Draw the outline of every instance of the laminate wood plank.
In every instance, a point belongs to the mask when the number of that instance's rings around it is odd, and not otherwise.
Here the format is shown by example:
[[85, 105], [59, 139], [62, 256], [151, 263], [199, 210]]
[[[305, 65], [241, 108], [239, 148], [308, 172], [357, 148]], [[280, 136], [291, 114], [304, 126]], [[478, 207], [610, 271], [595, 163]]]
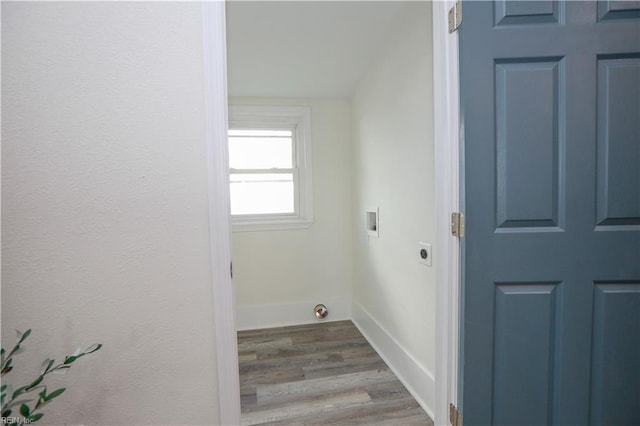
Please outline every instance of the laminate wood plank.
[[432, 426], [428, 417], [417, 405], [417, 403], [411, 397], [398, 400], [379, 402], [368, 401], [338, 410], [334, 410], [326, 412], [314, 413], [303, 416], [270, 421], [261, 424], [270, 425], [286, 426], [293, 425], [353, 425], [357, 424], [374, 425], [393, 419], [395, 425], [405, 426], [404, 418], [411, 419], [415, 418], [416, 414], [422, 414], [422, 426]]
[[238, 356], [238, 360], [240, 364], [241, 364], [246, 361], [256, 361], [257, 359], [257, 355], [255, 351], [249, 352], [240, 352], [239, 350]]
[[324, 338], [328, 338], [328, 340], [335, 341], [346, 340], [354, 338], [363, 338], [362, 334], [355, 328], [344, 328], [327, 328], [308, 332], [291, 334], [290, 336], [297, 342], [314, 341], [324, 340]]
[[368, 344], [356, 347], [344, 348], [338, 352], [345, 360], [353, 358], [357, 358], [368, 355], [373, 354], [378, 355], [377, 352]]
[[394, 374], [390, 371], [386, 369], [372, 370], [322, 378], [303, 380], [292, 382], [279, 383], [257, 386], [257, 397], [259, 405], [263, 403], [293, 399], [301, 395], [321, 395], [335, 389], [349, 390], [364, 386], [388, 381], [397, 380]]
[[358, 372], [374, 370], [386, 369], [387, 367], [383, 360], [376, 354], [365, 357], [355, 358], [332, 363], [326, 363], [304, 366], [302, 368], [306, 379], [323, 378]]
[[380, 426], [433, 426], [433, 422], [430, 421], [430, 419], [425, 422], [425, 412], [421, 409], [417, 408], [393, 413], [379, 414], [355, 420], [350, 420], [344, 423], [340, 423], [338, 424], [361, 425], [369, 426], [373, 425]]
[[381, 400], [387, 400], [407, 398], [412, 398], [411, 394], [408, 391], [398, 379], [397, 381], [388, 382], [369, 386], [367, 387], [367, 391], [373, 401], [380, 399]]
[[[367, 389], [363, 387], [363, 388], [350, 389], [348, 390], [336, 389], [321, 395], [310, 395], [302, 394], [290, 399], [265, 402], [260, 403], [262, 404], [252, 404], [246, 407], [242, 407], [242, 414], [270, 411], [271, 410], [279, 410], [286, 411], [291, 406], [306, 405], [323, 398], [328, 398], [334, 401], [337, 401], [354, 393], [366, 392], [368, 395]], [[370, 394], [366, 401], [371, 399]]]
[[315, 365], [322, 365], [345, 361], [340, 354], [335, 353], [321, 352], [316, 353], [307, 353], [300, 355], [291, 356], [271, 357], [239, 362], [240, 375], [244, 374], [262, 369], [285, 368], [292, 366], [303, 367]]
[[314, 353], [334, 353], [341, 354], [343, 350], [346, 350], [352, 348], [364, 348], [370, 345], [365, 341], [360, 342], [354, 342], [334, 344], [329, 343], [307, 344], [298, 346], [291, 348], [273, 348], [264, 350], [257, 352], [257, 359], [261, 360], [271, 358], [285, 358], [307, 354]]
[[272, 385], [277, 386], [283, 382], [290, 383], [294, 383], [298, 381], [304, 380], [304, 373], [301, 367], [292, 367], [288, 368], [282, 368], [261, 370], [247, 373], [240, 376], [240, 383], [241, 385], [250, 383], [258, 386], [258, 390], [261, 386]]
[[333, 411], [360, 405], [371, 400], [366, 392], [360, 391], [337, 395], [333, 394], [327, 396], [323, 396], [310, 400], [306, 400], [302, 403], [291, 403], [283, 405], [279, 407], [260, 411], [247, 413], [243, 415], [241, 421], [242, 425], [252, 425], [285, 420], [294, 420], [299, 417], [325, 415]]
[[274, 348], [285, 348], [293, 346], [293, 342], [291, 337], [280, 337], [282, 338], [272, 339], [250, 340], [239, 342], [238, 345], [238, 352], [256, 352], [260, 350]]
[[431, 420], [413, 398], [406, 398], [383, 404], [371, 403], [367, 409], [360, 410], [359, 413], [345, 422], [336, 423], [341, 424], [347, 423], [351, 425], [413, 425], [434, 426]]
[[257, 405], [257, 401], [256, 386], [250, 386], [245, 385], [240, 387], [241, 407], [249, 407]]

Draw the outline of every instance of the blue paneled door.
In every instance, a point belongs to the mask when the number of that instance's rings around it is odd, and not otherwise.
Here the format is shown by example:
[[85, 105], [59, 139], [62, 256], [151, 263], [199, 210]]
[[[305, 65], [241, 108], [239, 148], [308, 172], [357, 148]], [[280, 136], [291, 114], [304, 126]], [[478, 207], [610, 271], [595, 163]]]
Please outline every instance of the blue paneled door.
[[466, 218], [466, 235], [463, 241], [463, 307], [461, 363], [462, 384], [461, 408], [465, 425], [640, 425], [640, 1], [557, 2], [553, 1], [478, 2], [465, 0], [461, 30], [461, 81], [463, 129], [463, 208]]

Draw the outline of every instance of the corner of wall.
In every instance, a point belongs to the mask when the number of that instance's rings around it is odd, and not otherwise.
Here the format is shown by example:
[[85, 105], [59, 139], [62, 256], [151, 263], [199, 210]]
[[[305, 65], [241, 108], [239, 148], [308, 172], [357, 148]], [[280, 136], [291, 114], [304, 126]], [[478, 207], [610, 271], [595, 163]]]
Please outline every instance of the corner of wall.
[[[431, 5], [417, 2], [407, 2], [397, 17], [390, 33], [378, 56], [363, 77], [352, 100], [353, 134], [353, 169], [354, 191], [352, 224], [354, 269], [352, 314], [354, 323], [400, 379], [427, 413], [433, 418], [435, 403], [434, 357], [435, 353], [435, 271], [438, 267], [437, 259], [429, 269], [418, 262], [416, 247], [418, 242], [435, 243], [435, 222], [433, 140]], [[369, 237], [365, 232], [364, 208], [378, 205], [380, 218], [379, 238]]]
[[430, 417], [434, 419], [435, 393], [435, 380], [433, 374], [419, 362], [362, 306], [354, 302], [352, 306], [353, 322], [371, 345]]

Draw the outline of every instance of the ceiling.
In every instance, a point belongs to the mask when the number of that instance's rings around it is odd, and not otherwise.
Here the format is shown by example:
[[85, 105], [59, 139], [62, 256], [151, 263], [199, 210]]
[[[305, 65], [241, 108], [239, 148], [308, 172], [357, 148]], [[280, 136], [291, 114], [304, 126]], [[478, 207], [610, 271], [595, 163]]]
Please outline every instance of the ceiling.
[[332, 98], [349, 98], [359, 80], [383, 43], [385, 35], [404, 1], [232, 1], [227, 3], [228, 87], [230, 96]]

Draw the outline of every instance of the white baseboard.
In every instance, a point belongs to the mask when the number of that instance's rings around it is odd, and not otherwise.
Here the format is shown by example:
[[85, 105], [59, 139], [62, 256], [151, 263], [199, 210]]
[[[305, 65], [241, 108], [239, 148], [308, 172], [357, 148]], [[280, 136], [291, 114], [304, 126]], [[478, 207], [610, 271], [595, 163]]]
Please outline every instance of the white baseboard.
[[236, 307], [237, 322], [237, 330], [248, 330], [315, 323], [320, 321], [316, 319], [313, 308], [319, 303], [326, 305], [328, 309], [328, 317], [323, 321], [327, 322], [332, 321], [347, 320], [351, 319], [351, 300], [345, 299], [320, 299], [312, 301], [305, 301], [289, 303], [264, 304], [254, 305], [240, 305]]
[[429, 416], [433, 419], [434, 415], [433, 407], [435, 406], [435, 380], [433, 374], [425, 368], [399, 344], [396, 339], [392, 337], [376, 319], [359, 304], [353, 303], [352, 308], [353, 322], [373, 347]]

